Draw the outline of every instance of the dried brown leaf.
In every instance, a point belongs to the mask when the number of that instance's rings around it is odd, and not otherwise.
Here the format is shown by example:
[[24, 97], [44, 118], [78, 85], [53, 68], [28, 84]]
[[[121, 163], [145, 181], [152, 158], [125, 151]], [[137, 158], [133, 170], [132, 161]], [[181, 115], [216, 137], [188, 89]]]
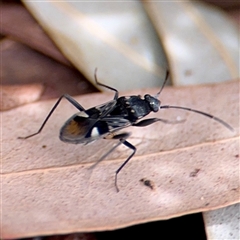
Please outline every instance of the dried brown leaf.
[[42, 93], [44, 88], [42, 84], [28, 84], [26, 85], [6, 85], [0, 86], [1, 88], [1, 92], [2, 96], [0, 99], [0, 111], [7, 110], [20, 106], [24, 104], [33, 102], [38, 100], [40, 97]]
[[[124, 147], [120, 147], [104, 161], [91, 171], [89, 167], [115, 143], [111, 141], [101, 140], [87, 146], [66, 144], [59, 141], [57, 137], [58, 130], [67, 118], [77, 110], [64, 100], [47, 124], [42, 133], [36, 137], [25, 140], [20, 140], [16, 137], [27, 135], [36, 131], [53, 105], [55, 101], [48, 101], [31, 104], [6, 112], [2, 114], [3, 127], [2, 180], [2, 237], [7, 238], [13, 238], [58, 233], [92, 231], [108, 229], [114, 229], [138, 223], [161, 219], [165, 219], [190, 213], [215, 209], [235, 203], [239, 201], [239, 82], [230, 82], [225, 84], [180, 88], [165, 88], [161, 96], [164, 104], [172, 104], [190, 107], [209, 112], [223, 119], [233, 126], [236, 132], [232, 133], [214, 121], [196, 114], [180, 111], [162, 110], [152, 116], [173, 119], [180, 117], [186, 119], [185, 123], [170, 125], [165, 125], [160, 123], [144, 128], [134, 128], [130, 129], [133, 133], [129, 141], [137, 146], [138, 150], [136, 155], [119, 174], [119, 182], [120, 192], [116, 193], [114, 186], [114, 173], [130, 152]], [[105, 94], [93, 94], [75, 98], [86, 108], [110, 100], [113, 95]], [[149, 179], [154, 185], [154, 192], [138, 181], [144, 178]], [[158, 90], [149, 90], [149, 94], [154, 94]], [[141, 95], [147, 91], [140, 91]]]
[[16, 4], [1, 4], [1, 12], [2, 16], [0, 20], [2, 34], [9, 36], [20, 42], [25, 44], [34, 49], [68, 66], [72, 66], [70, 62], [65, 58], [52, 41], [46, 34], [40, 26], [30, 14], [23, 5]]
[[5, 39], [1, 41], [1, 48], [0, 53], [3, 60], [1, 64], [2, 69], [1, 70], [2, 74], [1, 81], [2, 84], [7, 85], [14, 84], [12, 85], [31, 84], [36, 83], [43, 84], [45, 88], [43, 93], [41, 99], [51, 98], [55, 98], [65, 93], [68, 93], [72, 95], [78, 95], [84, 93], [88, 93], [93, 91], [94, 87], [90, 85], [82, 75], [74, 69], [61, 64], [47, 57], [18, 42], [12, 41], [14, 40]]

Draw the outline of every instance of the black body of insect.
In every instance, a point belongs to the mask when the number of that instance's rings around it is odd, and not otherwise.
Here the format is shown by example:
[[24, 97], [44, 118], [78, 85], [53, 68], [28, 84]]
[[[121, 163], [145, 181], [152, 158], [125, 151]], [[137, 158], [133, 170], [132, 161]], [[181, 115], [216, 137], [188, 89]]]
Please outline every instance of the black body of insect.
[[76, 144], [87, 144], [100, 138], [111, 139], [118, 139], [119, 141], [117, 145], [116, 145], [100, 158], [92, 167], [96, 166], [101, 161], [121, 144], [122, 144], [133, 151], [130, 155], [117, 170], [115, 174], [115, 186], [117, 191], [119, 191], [117, 184], [117, 175], [132, 157], [136, 151], [136, 147], [126, 140], [130, 136], [130, 132], [118, 133], [118, 131], [129, 126], [142, 127], [152, 124], [158, 121], [166, 123], [174, 123], [174, 122], [158, 118], [151, 118], [140, 120], [151, 112], [156, 112], [160, 109], [165, 108], [175, 108], [195, 112], [216, 120], [230, 130], [233, 130], [229, 124], [218, 118], [207, 113], [192, 109], [183, 107], [166, 105], [162, 106], [158, 98], [167, 80], [169, 72], [167, 71], [165, 80], [159, 92], [154, 96], [147, 94], [142, 98], [139, 96], [119, 97], [119, 93], [118, 90], [98, 82], [96, 75], [96, 68], [94, 76], [96, 84], [111, 90], [115, 92], [113, 100], [98, 106], [86, 110], [75, 100], [70, 96], [66, 94], [60, 97], [44, 121], [39, 130], [35, 133], [25, 137], [19, 137], [22, 139], [27, 139], [40, 133], [48, 120], [62, 99], [65, 98], [79, 110], [79, 112], [70, 117], [63, 126], [60, 131], [60, 141]]

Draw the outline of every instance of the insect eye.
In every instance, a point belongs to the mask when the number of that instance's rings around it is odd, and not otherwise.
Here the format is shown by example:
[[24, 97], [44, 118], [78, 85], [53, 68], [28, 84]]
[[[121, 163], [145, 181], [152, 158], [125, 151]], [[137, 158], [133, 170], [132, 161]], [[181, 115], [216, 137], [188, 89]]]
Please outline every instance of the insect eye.
[[157, 99], [148, 94], [147, 93], [144, 97], [145, 101], [147, 101], [150, 107], [153, 112], [157, 112], [159, 109], [160, 105], [160, 101]]

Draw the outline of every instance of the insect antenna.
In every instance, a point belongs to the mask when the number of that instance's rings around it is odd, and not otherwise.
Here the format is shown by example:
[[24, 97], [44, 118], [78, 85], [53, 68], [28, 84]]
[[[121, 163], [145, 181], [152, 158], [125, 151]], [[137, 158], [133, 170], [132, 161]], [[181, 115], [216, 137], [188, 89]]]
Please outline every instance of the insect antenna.
[[111, 87], [99, 82], [97, 78], [97, 68], [95, 68], [94, 77], [96, 84], [100, 86], [104, 87], [115, 92], [114, 100], [117, 100], [118, 98], [119, 93], [117, 89]]
[[169, 74], [169, 70], [167, 70], [166, 73], [165, 79], [162, 86], [160, 90], [155, 96], [155, 98], [156, 98], [159, 99], [157, 98], [161, 95], [160, 94], [164, 87], [168, 79]]
[[234, 131], [234, 129], [227, 123], [219, 118], [216, 117], [210, 114], [197, 110], [185, 107], [176, 106], [164, 105], [165, 106], [160, 106], [161, 110], [163, 107], [163, 109], [165, 108], [170, 109], [168, 108], [180, 109], [193, 112], [203, 115], [212, 119], [218, 122], [227, 128], [231, 131]]
[[[178, 106], [174, 106], [166, 105], [164, 106], [160, 106], [159, 109], [161, 108], [165, 108], [165, 109], [167, 108], [182, 109], [182, 110], [194, 112], [205, 116], [214, 120], [218, 122], [224, 126], [231, 131], [234, 131], [234, 129], [227, 123], [221, 119], [214, 116], [210, 114], [197, 110], [185, 107]], [[169, 71], [167, 70], [166, 74], [165, 79], [162, 86], [160, 90], [156, 95], [155, 98], [158, 98], [166, 83], [169, 75]]]

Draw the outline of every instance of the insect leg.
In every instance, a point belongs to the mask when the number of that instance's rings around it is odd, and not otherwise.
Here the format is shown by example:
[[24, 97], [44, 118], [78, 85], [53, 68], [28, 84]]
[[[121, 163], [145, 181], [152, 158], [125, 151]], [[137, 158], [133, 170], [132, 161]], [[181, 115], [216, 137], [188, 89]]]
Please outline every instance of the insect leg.
[[104, 87], [113, 91], [115, 91], [114, 100], [117, 100], [118, 98], [119, 93], [117, 89], [116, 91], [116, 89], [106, 85], [99, 82], [98, 83], [97, 77], [97, 73], [96, 75], [97, 71], [97, 67], [95, 70], [94, 76], [96, 84], [100, 86]]
[[117, 185], [117, 176], [118, 174], [121, 170], [129, 161], [133, 156], [134, 155], [136, 151], [136, 147], [134, 146], [130, 143], [124, 139], [120, 139], [120, 143], [124, 144], [124, 145], [134, 151], [132, 153], [125, 161], [117, 170], [115, 174], [115, 186], [118, 193], [119, 191], [119, 189]]
[[185, 107], [175, 106], [166, 105], [164, 106], [160, 106], [160, 108], [169, 108], [180, 109], [188, 111], [190, 111], [203, 115], [212, 119], [220, 123], [231, 131], [234, 131], [234, 129], [227, 123], [221, 119], [214, 116], [210, 114], [197, 110]]
[[[123, 143], [121, 141], [117, 144], [106, 153], [95, 163], [89, 168], [92, 169], [102, 161], [111, 153], [120, 145]], [[119, 133], [121, 134], [111, 136], [111, 135], [106, 136], [105, 139], [111, 139], [109, 140], [115, 139], [126, 138], [130, 136], [130, 133]]]
[[166, 119], [154, 118], [148, 118], [150, 119], [145, 119], [137, 123], [132, 124], [132, 126], [140, 127], [144, 127], [152, 124], [156, 122], [160, 121], [167, 124], [172, 124], [181, 123], [185, 121], [185, 120], [174, 121], [164, 120]]
[[61, 96], [57, 101], [51, 110], [42, 124], [38, 131], [32, 134], [25, 137], [17, 137], [20, 139], [26, 139], [36, 135], [40, 133], [48, 120], [59, 104], [62, 99], [65, 98], [79, 110], [81, 111], [85, 111], [85, 110], [77, 101], [67, 94], [65, 94]]
[[89, 169], [92, 169], [102, 161], [112, 152], [122, 143], [120, 142], [112, 148], [100, 158], [97, 162], [92, 165]]

